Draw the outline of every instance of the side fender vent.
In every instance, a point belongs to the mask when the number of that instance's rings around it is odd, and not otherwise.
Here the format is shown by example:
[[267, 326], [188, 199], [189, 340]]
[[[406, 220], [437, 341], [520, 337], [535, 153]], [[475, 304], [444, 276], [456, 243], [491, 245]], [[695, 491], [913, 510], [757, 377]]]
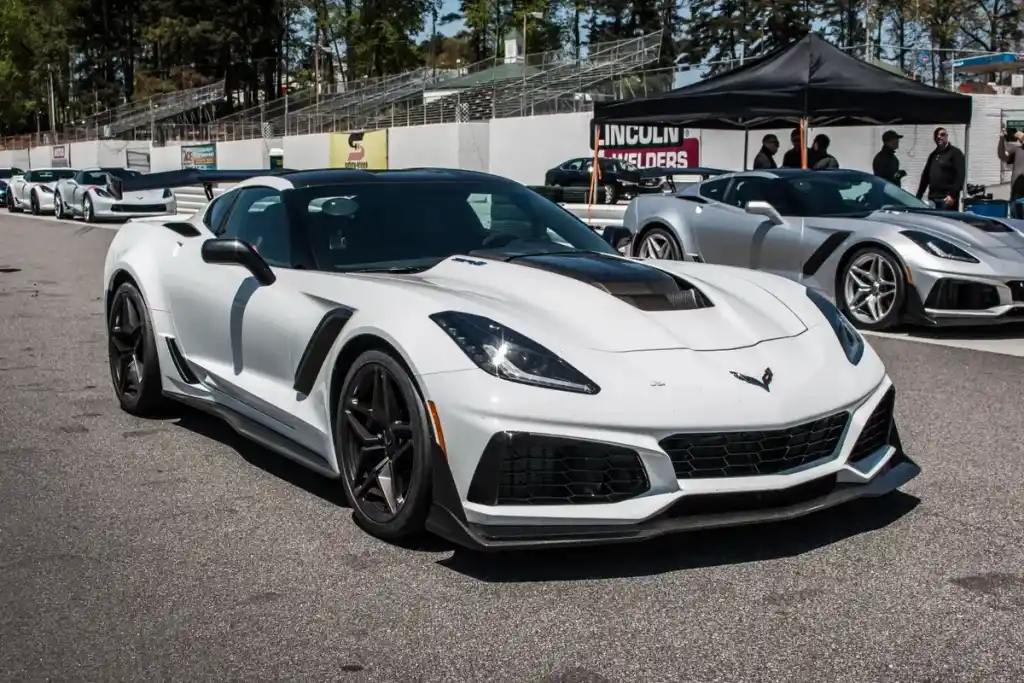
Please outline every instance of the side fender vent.
[[172, 361], [178, 373], [184, 382], [190, 385], [196, 385], [200, 384], [199, 380], [192, 371], [187, 361], [182, 354], [177, 345], [175, 339], [168, 337], [166, 341]]

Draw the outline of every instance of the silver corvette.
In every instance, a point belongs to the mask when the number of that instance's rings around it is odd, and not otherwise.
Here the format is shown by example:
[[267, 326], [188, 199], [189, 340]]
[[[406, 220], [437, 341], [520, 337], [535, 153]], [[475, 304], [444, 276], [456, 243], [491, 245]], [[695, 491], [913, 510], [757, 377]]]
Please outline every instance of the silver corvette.
[[177, 213], [176, 198], [170, 189], [148, 190], [121, 194], [116, 186], [119, 180], [140, 175], [138, 170], [114, 167], [93, 167], [80, 170], [73, 177], [62, 179], [56, 184], [53, 203], [55, 217], [69, 219], [79, 216], [88, 222]]
[[860, 171], [780, 169], [732, 173], [715, 177], [668, 196], [648, 195], [635, 198], [626, 209], [622, 226], [630, 232], [629, 254], [636, 257], [699, 261], [768, 271], [797, 281], [831, 298], [850, 320], [863, 329], [883, 330], [905, 322], [939, 325], [1024, 322], [1024, 221], [990, 218], [975, 214], [938, 210], [891, 183]]

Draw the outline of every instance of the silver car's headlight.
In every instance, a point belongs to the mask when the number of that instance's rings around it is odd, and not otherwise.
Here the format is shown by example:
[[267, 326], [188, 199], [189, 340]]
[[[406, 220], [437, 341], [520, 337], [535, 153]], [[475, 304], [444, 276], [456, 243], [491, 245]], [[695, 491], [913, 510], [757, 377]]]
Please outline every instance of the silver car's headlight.
[[441, 327], [473, 362], [484, 371], [501, 379], [545, 388], [594, 395], [601, 389], [587, 377], [545, 347], [502, 325], [485, 317], [461, 312], [448, 311], [430, 315], [431, 319]]
[[979, 260], [964, 250], [943, 239], [916, 230], [905, 230], [900, 233], [934, 256], [941, 258], [971, 263], [979, 263]]
[[53, 189], [50, 188], [46, 186], [38, 186], [37, 189], [46, 194], [53, 194]]
[[834, 331], [848, 359], [853, 365], [857, 365], [863, 356], [865, 346], [863, 338], [859, 332], [836, 306], [825, 297], [817, 292], [809, 288], [805, 290], [809, 299], [815, 304], [825, 317]]

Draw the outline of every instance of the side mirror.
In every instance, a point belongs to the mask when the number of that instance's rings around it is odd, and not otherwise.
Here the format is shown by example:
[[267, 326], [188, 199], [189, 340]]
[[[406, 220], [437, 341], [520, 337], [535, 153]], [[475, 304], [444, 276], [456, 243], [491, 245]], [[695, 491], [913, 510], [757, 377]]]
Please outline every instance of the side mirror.
[[276, 280], [276, 276], [268, 265], [251, 244], [238, 239], [228, 238], [216, 238], [205, 241], [201, 248], [201, 255], [204, 262], [212, 264], [238, 265], [248, 269], [259, 284], [265, 286], [273, 284]]
[[745, 210], [747, 214], [764, 216], [770, 220], [774, 225], [781, 225], [786, 222], [781, 215], [770, 203], [763, 201], [751, 201], [746, 204]]

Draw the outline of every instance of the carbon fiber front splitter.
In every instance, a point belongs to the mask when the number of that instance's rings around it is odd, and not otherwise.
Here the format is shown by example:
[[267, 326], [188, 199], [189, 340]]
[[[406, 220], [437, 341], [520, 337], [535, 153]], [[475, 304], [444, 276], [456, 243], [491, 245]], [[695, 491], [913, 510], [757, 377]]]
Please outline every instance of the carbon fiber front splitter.
[[493, 551], [534, 548], [549, 548], [639, 542], [674, 533], [790, 520], [862, 498], [877, 498], [893, 492], [920, 474], [920, 467], [897, 446], [897, 450], [875, 478], [864, 484], [818, 482], [821, 486], [814, 496], [784, 505], [709, 512], [688, 513], [680, 507], [691, 502], [684, 498], [658, 516], [636, 524], [618, 525], [543, 525], [521, 526], [472, 524], [466, 521], [454, 490], [446, 464], [438, 463], [434, 473], [434, 504], [427, 522], [427, 530], [461, 546], [480, 551]]

